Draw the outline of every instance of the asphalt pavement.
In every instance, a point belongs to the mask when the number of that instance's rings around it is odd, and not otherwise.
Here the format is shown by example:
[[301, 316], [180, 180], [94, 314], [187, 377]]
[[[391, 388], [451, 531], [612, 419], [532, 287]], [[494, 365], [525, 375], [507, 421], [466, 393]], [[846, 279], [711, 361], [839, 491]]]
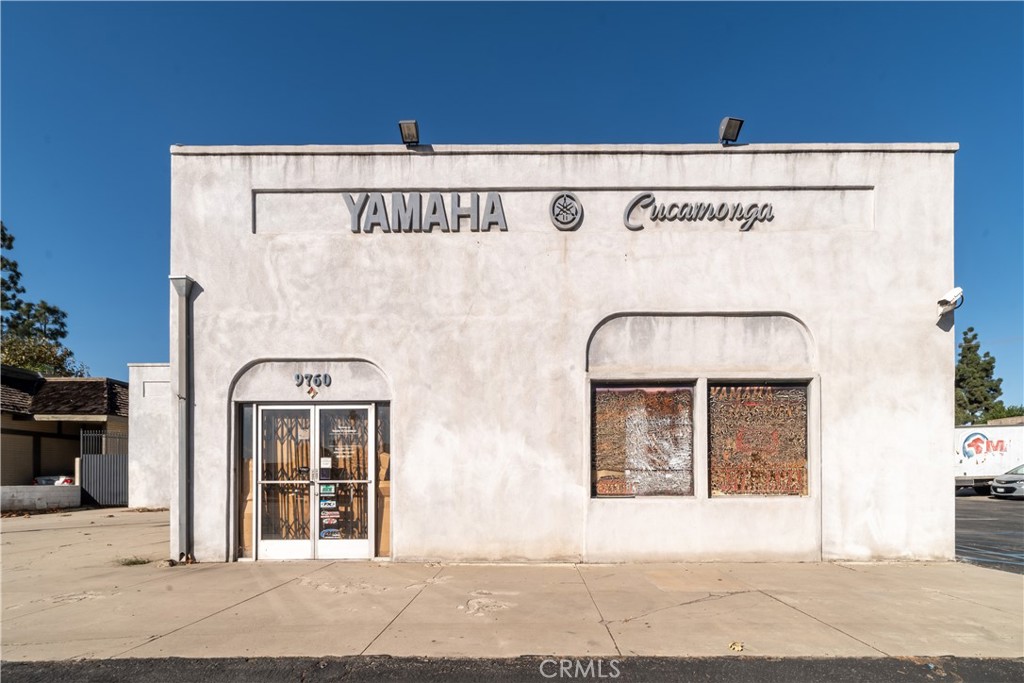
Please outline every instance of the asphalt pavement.
[[269, 683], [292, 682], [311, 683], [380, 681], [390, 683], [542, 683], [546, 681], [591, 680], [654, 683], [853, 683], [897, 681], [904, 683], [1020, 683], [1024, 678], [1024, 662], [1019, 660], [964, 658], [847, 658], [825, 659], [795, 658], [708, 658], [638, 657], [612, 659], [537, 657], [522, 657], [507, 659], [458, 659], [370, 657], [326, 658], [280, 658], [86, 660], [74, 662], [30, 662], [5, 664], [2, 671], [5, 683], [94, 683], [164, 681], [179, 683]]
[[1024, 575], [1024, 500], [1002, 499], [985, 496], [966, 496], [958, 495], [956, 501], [956, 555], [958, 560], [986, 567]]

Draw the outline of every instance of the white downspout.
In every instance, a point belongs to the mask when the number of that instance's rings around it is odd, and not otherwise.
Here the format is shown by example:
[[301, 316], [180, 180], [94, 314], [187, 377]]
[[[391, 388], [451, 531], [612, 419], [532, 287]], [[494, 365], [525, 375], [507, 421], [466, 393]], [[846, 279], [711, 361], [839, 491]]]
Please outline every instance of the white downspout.
[[190, 382], [192, 374], [192, 326], [190, 304], [190, 295], [194, 282], [189, 276], [170, 276], [170, 280], [178, 296], [177, 307], [177, 366], [176, 387], [178, 427], [178, 474], [177, 509], [179, 561], [194, 562], [192, 524], [192, 477], [190, 452], [192, 421], [191, 414], [192, 399]]

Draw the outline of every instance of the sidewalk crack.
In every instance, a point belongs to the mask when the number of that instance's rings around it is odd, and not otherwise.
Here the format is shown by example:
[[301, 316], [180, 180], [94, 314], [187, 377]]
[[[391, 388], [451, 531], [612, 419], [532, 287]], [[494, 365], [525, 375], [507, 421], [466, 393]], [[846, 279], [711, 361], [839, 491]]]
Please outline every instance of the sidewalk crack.
[[989, 605], [973, 600], [952, 594], [936, 589], [925, 589], [931, 591], [943, 596], [978, 606], [983, 607], [1007, 614], [1017, 614], [1017, 612]]
[[746, 591], [736, 591], [721, 593], [709, 593], [707, 596], [655, 609], [645, 613], [619, 620], [613, 620], [613, 623], [627, 623], [659, 612], [684, 606], [716, 600], [736, 595], [741, 595], [756, 592], [751, 589]]
[[615, 638], [610, 629], [608, 620], [606, 621], [600, 608], [596, 602], [590, 589], [580, 569], [578, 564], [574, 564], [574, 566], [583, 583], [600, 618], [600, 622], [605, 628], [615, 648], [617, 655], [622, 656], [622, 652], [617, 643]]
[[122, 656], [132, 651], [202, 622], [226, 611], [239, 606], [304, 577], [333, 565], [333, 563], [317, 568], [295, 577], [289, 579], [279, 584], [261, 592], [250, 596], [238, 602], [206, 615], [189, 623], [162, 634], [148, 638], [147, 640], [124, 651], [106, 658], [111, 659]]
[[416, 593], [406, 604], [363, 649], [360, 653], [360, 656], [364, 655], [371, 646], [379, 639], [419, 596], [429, 585], [433, 585], [433, 581], [442, 573], [445, 568], [443, 564], [431, 578], [424, 582], [420, 588]]
[[758, 591], [769, 598], [778, 602], [783, 605], [800, 613], [815, 621], [848, 637], [870, 648], [886, 657], [890, 657], [890, 654], [846, 632], [841, 629], [810, 614], [762, 590]]

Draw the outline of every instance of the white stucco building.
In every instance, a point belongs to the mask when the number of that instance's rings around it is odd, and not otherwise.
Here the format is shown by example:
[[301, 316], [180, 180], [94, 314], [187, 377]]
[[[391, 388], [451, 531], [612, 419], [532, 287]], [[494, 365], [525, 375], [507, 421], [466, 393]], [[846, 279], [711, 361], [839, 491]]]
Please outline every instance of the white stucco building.
[[171, 345], [168, 410], [172, 556], [192, 553], [199, 561], [315, 557], [527, 561], [930, 559], [954, 556], [954, 510], [948, 477], [954, 361], [953, 314], [940, 314], [935, 303], [953, 284], [953, 144], [801, 144], [740, 146], [172, 147]]

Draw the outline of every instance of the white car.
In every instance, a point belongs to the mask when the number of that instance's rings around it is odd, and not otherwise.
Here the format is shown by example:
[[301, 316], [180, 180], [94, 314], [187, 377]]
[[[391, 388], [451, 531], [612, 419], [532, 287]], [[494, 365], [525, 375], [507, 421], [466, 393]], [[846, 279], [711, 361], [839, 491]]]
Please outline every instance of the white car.
[[997, 497], [1020, 498], [1024, 498], [1024, 463], [1010, 470], [1006, 473], [998, 476], [994, 478], [991, 484], [991, 494]]
[[58, 476], [45, 476], [35, 477], [33, 483], [36, 485], [55, 485], [62, 486], [64, 485], [69, 486], [74, 485], [74, 480], [71, 476], [64, 475]]

